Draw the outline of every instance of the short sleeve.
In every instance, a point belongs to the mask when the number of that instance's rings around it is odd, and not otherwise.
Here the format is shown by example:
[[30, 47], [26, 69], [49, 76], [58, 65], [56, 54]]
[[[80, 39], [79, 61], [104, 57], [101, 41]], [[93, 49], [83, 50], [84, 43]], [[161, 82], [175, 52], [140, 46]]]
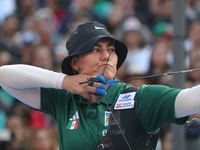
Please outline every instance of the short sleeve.
[[66, 100], [69, 94], [70, 93], [65, 90], [61, 90], [52, 88], [41, 88], [41, 109], [39, 111], [49, 114], [54, 117], [55, 117], [56, 114], [59, 110], [62, 111], [62, 108], [63, 110], [66, 103]]
[[163, 123], [167, 122], [171, 122], [179, 125], [183, 124], [187, 121], [188, 117], [181, 118], [177, 119], [175, 117], [174, 105], [177, 94], [182, 90], [180, 89], [170, 88], [166, 86], [160, 85], [144, 85], [138, 88], [137, 103], [138, 113], [142, 126], [147, 130], [152, 132], [156, 132], [162, 125]]

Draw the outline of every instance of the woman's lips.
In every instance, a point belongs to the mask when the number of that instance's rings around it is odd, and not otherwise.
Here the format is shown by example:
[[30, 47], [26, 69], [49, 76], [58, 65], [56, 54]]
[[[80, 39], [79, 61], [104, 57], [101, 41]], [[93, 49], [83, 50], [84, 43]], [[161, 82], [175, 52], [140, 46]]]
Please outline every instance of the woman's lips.
[[107, 64], [103, 64], [103, 65], [98, 66], [100, 67], [113, 67], [111, 65]]

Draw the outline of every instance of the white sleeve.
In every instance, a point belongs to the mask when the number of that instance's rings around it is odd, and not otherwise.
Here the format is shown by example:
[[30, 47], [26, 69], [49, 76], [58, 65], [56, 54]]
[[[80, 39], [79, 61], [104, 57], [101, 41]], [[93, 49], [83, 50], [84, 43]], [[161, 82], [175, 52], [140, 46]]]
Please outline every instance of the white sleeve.
[[53, 88], [62, 89], [62, 83], [65, 76], [66, 75], [62, 73], [58, 73], [44, 69], [28, 65], [6, 65], [8, 66], [4, 66], [0, 67], [0, 86], [7, 91], [7, 92], [28, 105], [37, 109], [40, 109], [40, 89], [41, 87], [48, 88]]
[[175, 102], [175, 118], [179, 118], [193, 114], [198, 113], [200, 112], [200, 85], [190, 88], [182, 90], [177, 96]]

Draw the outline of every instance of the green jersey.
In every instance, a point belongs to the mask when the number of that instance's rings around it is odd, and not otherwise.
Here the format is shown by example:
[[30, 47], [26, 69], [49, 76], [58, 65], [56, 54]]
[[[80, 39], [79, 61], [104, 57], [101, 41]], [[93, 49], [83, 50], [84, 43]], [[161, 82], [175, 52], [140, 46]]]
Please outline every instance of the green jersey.
[[[82, 96], [70, 93], [65, 90], [52, 89], [44, 88], [41, 89], [41, 111], [49, 114], [54, 117], [57, 123], [58, 131], [59, 142], [59, 146], [61, 150], [78, 150], [82, 149], [87, 150], [91, 150], [97, 147], [98, 144], [101, 140], [106, 134], [108, 126], [110, 111], [109, 113], [108, 105], [111, 110], [114, 106], [117, 99], [120, 94], [128, 85], [124, 83], [118, 83], [109, 87], [107, 91], [107, 95], [103, 97], [96, 102], [89, 104]], [[168, 122], [172, 122], [178, 124], [183, 124], [188, 118], [175, 119], [174, 110], [174, 105], [175, 99], [177, 95], [181, 90], [158, 85], [145, 85], [138, 88], [137, 96], [138, 102], [137, 107], [140, 120], [141, 123], [146, 130], [153, 132], [157, 131], [163, 123]]]

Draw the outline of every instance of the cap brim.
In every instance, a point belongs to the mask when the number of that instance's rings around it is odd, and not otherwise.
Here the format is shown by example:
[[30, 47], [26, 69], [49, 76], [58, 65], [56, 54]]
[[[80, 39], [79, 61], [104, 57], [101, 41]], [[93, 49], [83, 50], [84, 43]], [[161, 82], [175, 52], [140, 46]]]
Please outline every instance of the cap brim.
[[77, 50], [69, 56], [68, 56], [63, 60], [61, 68], [63, 73], [67, 74], [68, 75], [74, 75], [73, 69], [72, 69], [71, 65], [71, 61], [73, 57], [74, 56], [81, 55], [79, 54], [84, 54], [90, 51], [98, 41], [102, 38], [110, 38], [114, 40], [114, 44], [116, 53], [118, 57], [118, 59], [117, 68], [118, 70], [124, 61], [127, 55], [127, 50], [128, 52], [126, 45], [122, 42], [113, 38], [108, 36], [109, 35], [99, 35], [90, 39], [86, 42], [77, 48]]

